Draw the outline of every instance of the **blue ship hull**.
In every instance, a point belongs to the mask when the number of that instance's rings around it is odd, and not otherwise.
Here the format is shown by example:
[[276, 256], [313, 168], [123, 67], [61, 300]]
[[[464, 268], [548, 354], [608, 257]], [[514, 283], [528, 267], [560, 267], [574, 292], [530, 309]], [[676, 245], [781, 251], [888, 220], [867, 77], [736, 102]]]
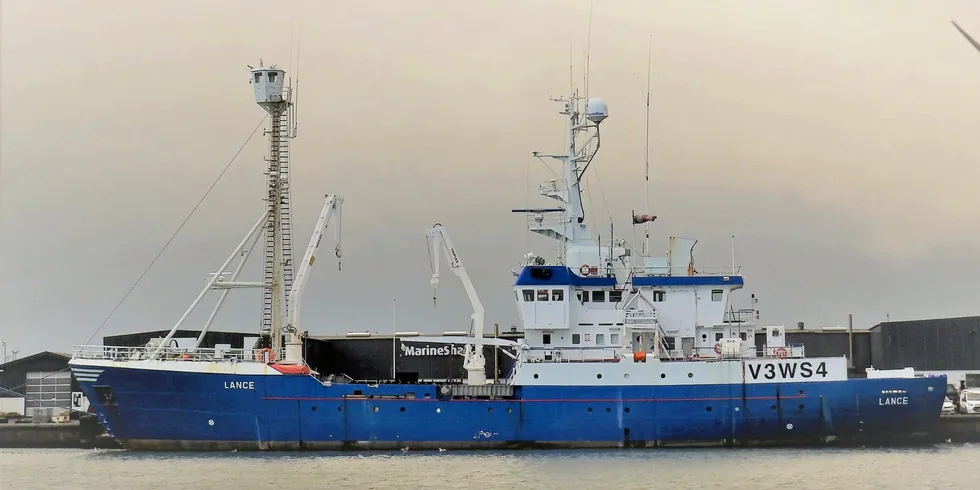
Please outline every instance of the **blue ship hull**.
[[845, 381], [766, 384], [589, 387], [547, 386], [514, 387], [513, 399], [448, 399], [435, 384], [323, 384], [309, 375], [247, 376], [131, 369], [105, 368], [94, 382], [82, 381], [81, 387], [108, 433], [131, 450], [283, 450], [433, 448], [476, 449], [536, 447], [586, 448], [605, 447], [654, 447], [678, 445], [773, 445], [882, 442], [927, 440], [938, 426], [947, 378], [850, 379]]

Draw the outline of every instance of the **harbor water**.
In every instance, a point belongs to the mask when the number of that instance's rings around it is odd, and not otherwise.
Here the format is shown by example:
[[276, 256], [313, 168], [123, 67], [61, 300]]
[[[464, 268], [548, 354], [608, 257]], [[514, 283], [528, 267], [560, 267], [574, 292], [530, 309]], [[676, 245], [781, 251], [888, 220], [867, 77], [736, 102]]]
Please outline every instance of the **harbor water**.
[[178, 489], [184, 490], [222, 488], [240, 490], [267, 488], [312, 489], [335, 488], [368, 489], [476, 489], [599, 488], [637, 489], [660, 488], [685, 489], [849, 489], [938, 489], [963, 488], [964, 482], [980, 482], [980, 445], [942, 444], [925, 448], [901, 449], [670, 449], [603, 451], [448, 452], [340, 453], [137, 453], [118, 450], [0, 450], [0, 490], [63, 489], [79, 490]]

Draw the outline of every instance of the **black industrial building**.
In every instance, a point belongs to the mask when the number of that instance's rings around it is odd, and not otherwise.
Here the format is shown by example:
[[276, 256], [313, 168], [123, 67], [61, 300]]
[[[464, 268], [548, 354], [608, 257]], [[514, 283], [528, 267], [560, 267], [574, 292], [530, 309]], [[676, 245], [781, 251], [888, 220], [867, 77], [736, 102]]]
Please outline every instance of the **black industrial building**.
[[36, 412], [42, 410], [70, 409], [72, 405], [72, 393], [80, 391], [78, 384], [68, 368], [69, 355], [46, 351], [0, 364], [0, 398], [24, 398], [24, 407], [27, 416], [31, 416]]
[[879, 369], [899, 369], [912, 365], [917, 371], [980, 371], [980, 316], [922, 320], [886, 322], [876, 325], [870, 329], [870, 337], [874, 366]]

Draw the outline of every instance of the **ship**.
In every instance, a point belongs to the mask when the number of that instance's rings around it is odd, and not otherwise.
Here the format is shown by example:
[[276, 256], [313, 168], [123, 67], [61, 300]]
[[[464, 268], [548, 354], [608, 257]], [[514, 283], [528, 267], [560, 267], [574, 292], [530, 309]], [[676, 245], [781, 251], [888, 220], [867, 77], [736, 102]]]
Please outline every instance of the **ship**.
[[[75, 345], [69, 365], [106, 432], [130, 450], [351, 450], [589, 448], [862, 444], [925, 441], [938, 425], [947, 383], [945, 376], [916, 376], [912, 370], [849, 372], [847, 357], [807, 357], [803, 346], [786, 343], [782, 326], [759, 326], [756, 306], [734, 310], [732, 294], [745, 286], [741, 268], [708, 271], [694, 262], [696, 240], [671, 236], [665, 256], [651, 256], [648, 248], [610, 235], [603, 241], [588, 228], [583, 200], [583, 178], [601, 147], [600, 128], [610, 114], [604, 100], [571, 93], [555, 99], [567, 126], [567, 146], [559, 155], [533, 154], [560, 162], [563, 174], [539, 188], [553, 206], [512, 210], [525, 217], [528, 231], [552, 240], [554, 258], [527, 252], [513, 271], [513, 293], [524, 337], [516, 341], [484, 335], [484, 307], [445, 226], [437, 224], [426, 231], [434, 268], [429, 284], [438, 286], [440, 253], [463, 285], [473, 309], [469, 330], [402, 338], [402, 346], [459, 351], [464, 355], [465, 380], [438, 382], [359, 382], [337, 373], [318, 373], [305, 362], [299, 319], [301, 297], [325, 234], [334, 230], [336, 258], [341, 259], [340, 223], [344, 198], [328, 193], [305, 253], [294, 276], [290, 208], [290, 140], [296, 137], [294, 93], [283, 69], [260, 64], [249, 71], [256, 102], [269, 116], [268, 184], [260, 217], [167, 335], [138, 347]], [[258, 342], [233, 348], [200, 348], [200, 343], [230, 289], [259, 288], [263, 293]], [[174, 345], [173, 336], [210, 290], [222, 292], [194, 347]], [[263, 280], [252, 282], [240, 280], [246, 259], [262, 238], [264, 242]], [[496, 349], [512, 358], [509, 372], [497, 381], [486, 378], [486, 349]], [[655, 216], [633, 213], [633, 226], [649, 228]], [[765, 332], [766, 343], [760, 350], [753, 342], [757, 332]]]

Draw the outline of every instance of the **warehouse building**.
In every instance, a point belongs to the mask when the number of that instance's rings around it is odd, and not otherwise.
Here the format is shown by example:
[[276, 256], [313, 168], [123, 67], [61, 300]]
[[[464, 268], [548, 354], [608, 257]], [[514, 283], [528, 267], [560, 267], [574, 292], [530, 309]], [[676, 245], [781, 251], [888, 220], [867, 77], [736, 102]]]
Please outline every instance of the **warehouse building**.
[[73, 376], [68, 367], [69, 355], [45, 351], [29, 356], [10, 361], [0, 366], [0, 404], [4, 413], [13, 413], [46, 421], [52, 416], [64, 411], [79, 410], [85, 411], [88, 407]]

